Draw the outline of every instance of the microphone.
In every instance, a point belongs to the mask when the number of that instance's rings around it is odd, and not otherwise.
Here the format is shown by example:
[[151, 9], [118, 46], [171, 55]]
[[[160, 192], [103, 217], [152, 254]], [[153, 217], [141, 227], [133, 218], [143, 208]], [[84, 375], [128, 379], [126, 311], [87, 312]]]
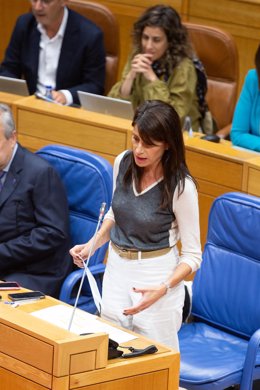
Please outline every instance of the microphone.
[[97, 224], [90, 249], [87, 260], [83, 261], [84, 269], [81, 280], [77, 295], [73, 309], [72, 316], [71, 316], [68, 328], [69, 332], [70, 331], [73, 320], [82, 288], [85, 277], [87, 275], [88, 279], [93, 298], [98, 311], [99, 312], [101, 311], [102, 301], [101, 296], [96, 283], [95, 279], [89, 269], [88, 266], [91, 256], [92, 256], [94, 247], [96, 242], [97, 234], [105, 212], [106, 204], [104, 201], [101, 205]]
[[106, 205], [106, 203], [104, 202], [101, 204], [99, 216], [99, 221], [101, 221], [103, 219], [105, 211]]
[[86, 263], [86, 267], [87, 267], [91, 256], [92, 256], [92, 252], [96, 241], [96, 239], [100, 224], [104, 216], [106, 205], [106, 204], [104, 201], [101, 205], [99, 213], [98, 221], [96, 229], [94, 234], [92, 244], [89, 253]]

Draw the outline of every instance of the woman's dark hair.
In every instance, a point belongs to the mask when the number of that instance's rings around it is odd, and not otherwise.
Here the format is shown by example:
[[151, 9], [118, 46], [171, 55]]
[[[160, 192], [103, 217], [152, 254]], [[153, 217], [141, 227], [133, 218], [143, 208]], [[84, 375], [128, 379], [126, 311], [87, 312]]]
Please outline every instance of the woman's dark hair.
[[255, 54], [255, 65], [258, 77], [258, 86], [260, 90], [260, 45], [259, 45]]
[[141, 43], [143, 31], [145, 27], [159, 27], [165, 32], [168, 41], [167, 60], [169, 63], [170, 68], [174, 68], [182, 59], [187, 57], [192, 58], [193, 56], [193, 52], [186, 28], [181, 22], [180, 16], [171, 6], [163, 5], [157, 5], [147, 9], [134, 24], [133, 31], [133, 41], [136, 52], [141, 52]]
[[[163, 189], [161, 207], [164, 208], [172, 205], [172, 198], [176, 185], [178, 189], [178, 197], [184, 190], [186, 177], [191, 176], [187, 167], [185, 159], [185, 149], [181, 126], [180, 119], [176, 111], [170, 104], [157, 100], [146, 101], [136, 109], [132, 125], [137, 127], [140, 137], [145, 144], [154, 146], [154, 142], [167, 142], [168, 148], [164, 153], [162, 157], [163, 175]], [[138, 192], [140, 192], [143, 168], [137, 166], [132, 155], [132, 162], [127, 171], [124, 177], [124, 182], [127, 183], [134, 179]], [[196, 181], [191, 177], [194, 182]]]

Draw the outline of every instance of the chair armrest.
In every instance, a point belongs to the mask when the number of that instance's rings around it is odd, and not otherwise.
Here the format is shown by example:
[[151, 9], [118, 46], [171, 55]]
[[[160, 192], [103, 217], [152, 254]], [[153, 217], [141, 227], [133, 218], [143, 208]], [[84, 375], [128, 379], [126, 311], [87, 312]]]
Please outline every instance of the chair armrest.
[[[72, 292], [75, 285], [81, 280], [84, 270], [82, 269], [78, 269], [69, 274], [64, 281], [60, 291], [59, 300], [63, 301], [68, 303], [71, 297]], [[104, 263], [100, 263], [95, 265], [89, 267], [89, 268], [91, 272], [94, 276], [104, 272], [105, 268], [105, 264]]]
[[257, 353], [259, 349], [260, 341], [260, 329], [258, 329], [251, 337], [249, 342], [248, 345], [247, 350], [242, 377], [240, 388], [240, 390], [251, 390], [252, 388], [253, 374], [255, 368], [256, 358]]

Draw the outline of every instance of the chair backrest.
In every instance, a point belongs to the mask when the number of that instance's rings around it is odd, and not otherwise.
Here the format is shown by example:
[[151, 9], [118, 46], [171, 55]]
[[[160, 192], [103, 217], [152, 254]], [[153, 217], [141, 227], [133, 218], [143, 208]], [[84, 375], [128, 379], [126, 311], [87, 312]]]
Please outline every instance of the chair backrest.
[[118, 23], [114, 15], [108, 8], [103, 5], [98, 3], [81, 0], [68, 0], [67, 3], [68, 7], [73, 10], [82, 15], [93, 22], [103, 31], [104, 37], [104, 42], [106, 54], [106, 70], [105, 91], [106, 95], [115, 83], [117, 79], [118, 66], [119, 60], [119, 30]]
[[[101, 157], [86, 151], [80, 150], [65, 146], [53, 145], [49, 145], [36, 152], [50, 163], [56, 170], [60, 176], [66, 190], [69, 205], [70, 223], [70, 230], [72, 245], [83, 243], [88, 241], [95, 232], [102, 202], [106, 202], [106, 209], [110, 207], [112, 192], [112, 166], [108, 161]], [[107, 246], [103, 246], [91, 257], [90, 265], [103, 261]]]
[[237, 47], [234, 39], [229, 33], [214, 27], [190, 23], [184, 23], [187, 29], [196, 53], [204, 65], [208, 79], [208, 86], [207, 101], [211, 112], [217, 123], [219, 130], [231, 123], [237, 98], [239, 73], [239, 64]]
[[207, 242], [204, 251], [202, 265], [195, 277], [193, 285], [193, 295], [192, 312], [194, 316], [212, 325], [248, 338], [259, 328], [260, 320], [260, 251], [259, 247], [260, 231], [260, 198], [240, 193], [229, 193], [218, 197], [214, 202], [210, 211]]

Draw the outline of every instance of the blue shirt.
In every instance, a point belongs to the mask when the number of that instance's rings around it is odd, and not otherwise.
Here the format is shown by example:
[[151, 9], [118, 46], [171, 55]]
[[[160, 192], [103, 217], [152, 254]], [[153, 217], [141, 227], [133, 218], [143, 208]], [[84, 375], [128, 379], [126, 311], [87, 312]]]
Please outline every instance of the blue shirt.
[[258, 77], [257, 73], [255, 69], [251, 69], [246, 76], [242, 90], [238, 101], [235, 110], [232, 124], [231, 135], [231, 139], [233, 144], [237, 146], [242, 147], [260, 152], [260, 92], [258, 84]]

